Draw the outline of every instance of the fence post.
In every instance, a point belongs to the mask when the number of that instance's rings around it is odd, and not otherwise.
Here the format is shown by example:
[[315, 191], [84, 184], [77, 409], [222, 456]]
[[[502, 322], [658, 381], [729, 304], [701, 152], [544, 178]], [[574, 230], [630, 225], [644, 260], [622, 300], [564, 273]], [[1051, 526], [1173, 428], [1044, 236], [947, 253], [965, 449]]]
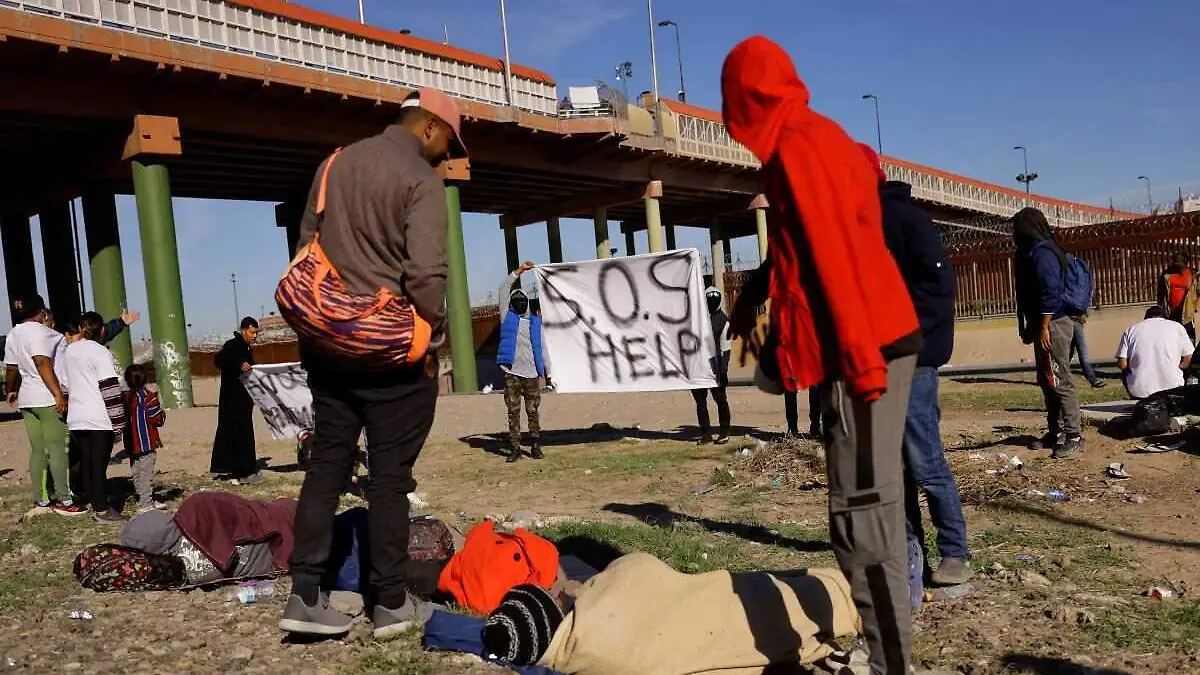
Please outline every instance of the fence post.
[[1014, 315], [1016, 312], [1016, 293], [1013, 269], [1013, 259], [1010, 257], [1006, 259], [1007, 279], [1008, 295], [1009, 301], [1013, 304], [1012, 308]]
[[981, 320], [984, 315], [981, 293], [978, 276], [978, 261], [973, 261], [971, 265], [971, 271], [973, 291], [975, 301], [974, 303], [976, 312]]

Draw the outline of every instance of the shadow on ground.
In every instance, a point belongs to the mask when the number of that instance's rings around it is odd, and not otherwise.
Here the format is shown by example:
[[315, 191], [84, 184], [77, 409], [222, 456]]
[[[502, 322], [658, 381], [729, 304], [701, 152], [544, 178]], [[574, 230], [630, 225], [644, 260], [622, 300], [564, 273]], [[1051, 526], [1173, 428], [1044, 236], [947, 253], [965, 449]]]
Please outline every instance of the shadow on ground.
[[1004, 672], [1023, 673], [1032, 673], [1038, 675], [1132, 675], [1129, 671], [1096, 667], [1082, 665], [1068, 659], [1038, 656], [1030, 654], [1018, 653], [1008, 653], [1001, 659], [1001, 663], [1004, 667]]
[[680, 522], [695, 523], [710, 532], [729, 534], [751, 542], [794, 550], [803, 553], [817, 553], [832, 551], [829, 541], [819, 540], [803, 540], [791, 538], [778, 534], [763, 526], [719, 521], [706, 518], [698, 518], [674, 511], [662, 504], [656, 503], [628, 504], [611, 503], [604, 505], [603, 510], [633, 517], [652, 527], [669, 528]]
[[1067, 515], [1056, 511], [1016, 501], [1009, 500], [992, 503], [993, 507], [1002, 510], [1039, 517], [1062, 524], [1074, 526], [1112, 534], [1122, 538], [1154, 544], [1187, 549], [1200, 549], [1200, 541], [1194, 540], [1175, 539], [1133, 532], [1085, 519]]
[[[542, 446], [549, 447], [614, 442], [630, 439], [652, 441], [689, 441], [699, 438], [699, 428], [693, 425], [683, 425], [671, 431], [653, 431], [634, 428], [618, 428], [602, 422], [585, 429], [542, 430], [539, 439]], [[506, 431], [487, 434], [479, 434], [461, 437], [457, 440], [472, 448], [499, 455], [506, 455], [509, 447], [509, 436]], [[747, 436], [755, 439], [770, 440], [777, 438], [779, 434], [743, 426], [733, 426], [730, 430], [731, 437]], [[523, 434], [523, 443], [527, 445], [532, 441], [528, 434]]]

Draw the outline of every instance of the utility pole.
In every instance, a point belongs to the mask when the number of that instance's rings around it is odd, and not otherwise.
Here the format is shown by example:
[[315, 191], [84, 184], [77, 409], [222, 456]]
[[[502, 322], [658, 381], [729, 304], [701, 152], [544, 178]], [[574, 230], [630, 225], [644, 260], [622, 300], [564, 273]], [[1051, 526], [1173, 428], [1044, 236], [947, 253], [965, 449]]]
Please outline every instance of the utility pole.
[[358, 4], [359, 16], [360, 24], [365, 24], [364, 0], [358, 0]]
[[1146, 184], [1147, 208], [1149, 213], [1153, 214], [1153, 206], [1151, 186], [1150, 177], [1143, 175], [1138, 177], [1139, 180], [1144, 180]]
[[673, 27], [677, 49], [677, 59], [680, 77], [679, 100], [686, 103], [686, 89], [684, 77], [684, 68], [681, 49], [680, 32], [678, 23], [672, 20], [663, 20], [658, 22], [658, 27]]
[[1031, 183], [1038, 178], [1038, 174], [1029, 172], [1027, 154], [1027, 149], [1022, 146], [1014, 146], [1014, 150], [1022, 151], [1024, 172], [1016, 177], [1017, 182], [1024, 184], [1027, 197], [1027, 205], [1030, 200], [1031, 190]]
[[499, 0], [502, 29], [504, 56], [504, 71], [506, 95], [507, 104], [511, 107], [515, 106], [510, 56], [508, 26], [507, 22], [505, 0]]
[[656, 135], [662, 136], [663, 130], [657, 74], [657, 61], [654, 29], [655, 25], [653, 13], [653, 0], [647, 0], [648, 6], [648, 17], [650, 44], [652, 92], [654, 107], [654, 115], [656, 131]]
[[879, 104], [879, 100], [875, 94], [866, 94], [862, 96], [863, 100], [872, 100], [874, 104], [877, 138], [877, 145], [878, 151], [882, 159], [883, 152], [882, 147], [881, 128]]
[[235, 327], [240, 325], [241, 315], [238, 303], [237, 284], [236, 274], [231, 274], [230, 280], [232, 285], [235, 314]]

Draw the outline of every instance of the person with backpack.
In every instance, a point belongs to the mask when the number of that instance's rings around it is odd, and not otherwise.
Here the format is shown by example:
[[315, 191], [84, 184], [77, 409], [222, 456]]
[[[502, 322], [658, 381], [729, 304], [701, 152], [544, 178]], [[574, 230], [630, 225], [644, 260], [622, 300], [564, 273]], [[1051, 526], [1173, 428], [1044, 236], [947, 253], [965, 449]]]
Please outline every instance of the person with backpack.
[[1048, 431], [1041, 445], [1052, 447], [1052, 456], [1057, 459], [1065, 458], [1080, 450], [1083, 442], [1081, 431], [1081, 413], [1077, 390], [1070, 371], [1070, 351], [1075, 333], [1073, 316], [1081, 315], [1090, 306], [1091, 284], [1090, 269], [1079, 259], [1066, 253], [1058, 243], [1044, 214], [1036, 208], [1025, 207], [1012, 218], [1015, 250], [1014, 266], [1019, 334], [1024, 343], [1034, 345], [1038, 384], [1042, 387], [1048, 418]]
[[390, 639], [424, 623], [433, 612], [408, 591], [409, 495], [416, 487], [412, 471], [433, 424], [438, 394], [438, 349], [445, 341], [448, 207], [444, 183], [436, 168], [450, 157], [468, 157], [461, 136], [461, 116], [456, 101], [440, 90], [423, 87], [401, 102], [399, 118], [380, 132], [334, 152], [315, 172], [303, 218], [295, 257], [275, 291], [281, 313], [300, 338], [301, 360], [308, 374], [316, 432], [296, 512], [290, 568], [294, 585], [278, 627], [288, 633], [325, 636], [348, 634], [354, 619], [332, 608], [321, 584], [329, 566], [335, 514], [357, 453], [357, 441], [364, 428], [369, 441], [369, 490], [370, 583], [366, 594], [376, 639]]
[[1158, 286], [1158, 304], [1163, 310], [1166, 317], [1182, 325], [1194, 344], [1196, 336], [1194, 318], [1200, 303], [1200, 289], [1195, 271], [1189, 264], [1189, 256], [1184, 252], [1180, 251], [1173, 256], [1171, 264], [1162, 273]]

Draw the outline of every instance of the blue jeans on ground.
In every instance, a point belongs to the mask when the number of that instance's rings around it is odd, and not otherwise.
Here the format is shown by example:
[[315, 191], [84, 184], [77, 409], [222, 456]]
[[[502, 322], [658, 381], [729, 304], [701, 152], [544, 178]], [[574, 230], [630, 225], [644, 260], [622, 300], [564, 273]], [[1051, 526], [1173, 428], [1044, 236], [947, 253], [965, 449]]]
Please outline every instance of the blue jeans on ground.
[[1079, 361], [1081, 369], [1086, 379], [1090, 383], [1094, 383], [1098, 381], [1098, 377], [1089, 361], [1087, 347], [1085, 339], [1083, 324], [1074, 321], [1074, 333], [1071, 348], [1071, 355], [1078, 353]]
[[[969, 558], [965, 520], [956, 481], [944, 456], [944, 450], [940, 437], [940, 408], [938, 396], [939, 386], [937, 369], [933, 367], [918, 367], [915, 372], [908, 406], [903, 445], [905, 465], [905, 502], [910, 535], [916, 537], [924, 550], [924, 533], [917, 491], [918, 487], [926, 493], [932, 522], [937, 530], [937, 546], [942, 557]], [[928, 552], [924, 552], [925, 561], [929, 559]]]

